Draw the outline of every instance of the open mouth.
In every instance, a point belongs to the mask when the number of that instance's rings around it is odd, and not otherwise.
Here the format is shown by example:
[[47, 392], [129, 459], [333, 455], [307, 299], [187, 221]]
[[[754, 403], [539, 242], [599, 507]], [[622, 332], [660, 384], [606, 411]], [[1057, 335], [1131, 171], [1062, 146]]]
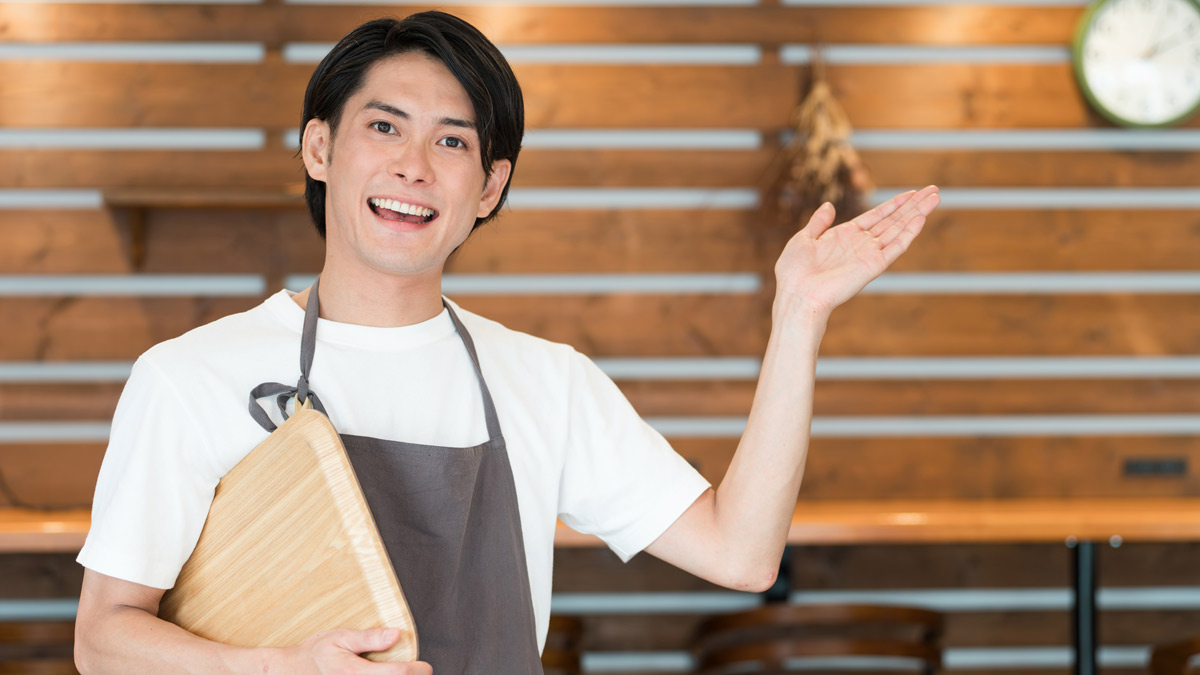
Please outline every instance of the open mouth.
[[387, 220], [415, 224], [425, 224], [430, 222], [438, 216], [438, 212], [430, 208], [390, 199], [380, 198], [370, 198], [368, 202], [369, 208], [377, 215]]

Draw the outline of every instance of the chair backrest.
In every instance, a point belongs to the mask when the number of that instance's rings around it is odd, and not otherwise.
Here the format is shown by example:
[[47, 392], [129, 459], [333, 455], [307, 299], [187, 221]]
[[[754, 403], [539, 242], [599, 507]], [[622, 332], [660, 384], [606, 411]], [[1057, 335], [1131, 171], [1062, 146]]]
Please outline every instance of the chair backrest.
[[1190, 671], [1188, 665], [1192, 656], [1200, 654], [1200, 636], [1183, 641], [1157, 646], [1152, 650], [1149, 667], [1150, 675], [1184, 675]]
[[[711, 675], [743, 670], [752, 664], [758, 672], [788, 673], [792, 660], [818, 657], [875, 657], [899, 659], [912, 663], [914, 672], [935, 673], [941, 670], [941, 641], [943, 618], [938, 612], [906, 607], [855, 605], [803, 605], [771, 604], [753, 610], [712, 618], [698, 628], [693, 647], [698, 672]], [[811, 671], [811, 663], [805, 666], [805, 672]]]
[[581, 648], [583, 633], [583, 621], [577, 617], [551, 616], [546, 644], [542, 654], [542, 664], [548, 675], [578, 675], [582, 672], [581, 661]]

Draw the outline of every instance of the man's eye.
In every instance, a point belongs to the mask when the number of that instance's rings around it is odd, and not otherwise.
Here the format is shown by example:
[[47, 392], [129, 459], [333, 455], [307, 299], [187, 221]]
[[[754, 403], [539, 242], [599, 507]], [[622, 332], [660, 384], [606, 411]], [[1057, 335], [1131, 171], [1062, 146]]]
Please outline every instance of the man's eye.
[[466, 146], [465, 142], [461, 139], [456, 137], [448, 137], [444, 138], [442, 142], [448, 147], [455, 148], [465, 148]]
[[391, 133], [395, 128], [389, 123], [385, 121], [377, 121], [370, 124], [377, 130], [383, 133]]

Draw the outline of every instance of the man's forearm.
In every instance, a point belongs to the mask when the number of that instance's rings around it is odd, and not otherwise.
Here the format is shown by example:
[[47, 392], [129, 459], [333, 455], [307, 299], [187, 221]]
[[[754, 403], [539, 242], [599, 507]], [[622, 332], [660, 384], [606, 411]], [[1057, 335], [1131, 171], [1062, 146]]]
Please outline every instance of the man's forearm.
[[75, 659], [82, 675], [125, 674], [133, 673], [228, 674], [284, 672], [272, 667], [279, 650], [234, 647], [204, 640], [137, 607], [117, 607], [105, 611], [104, 616], [92, 617], [77, 631]]
[[828, 310], [809, 306], [802, 298], [776, 297], [772, 313], [772, 327], [747, 425], [730, 466], [716, 493], [714, 504], [716, 524], [726, 551], [737, 557], [736, 567], [742, 570], [741, 577], [754, 580], [766, 578], [775, 572], [785, 544], [803, 474], [810, 437], [815, 371], [818, 348], [827, 323]]

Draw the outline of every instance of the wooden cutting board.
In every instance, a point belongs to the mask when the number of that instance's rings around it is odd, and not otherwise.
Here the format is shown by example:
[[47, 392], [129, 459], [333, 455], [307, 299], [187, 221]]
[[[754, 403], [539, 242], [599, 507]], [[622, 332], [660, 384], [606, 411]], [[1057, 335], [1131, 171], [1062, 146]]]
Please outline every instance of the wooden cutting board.
[[196, 549], [183, 567], [174, 588], [164, 593], [158, 616], [206, 639], [238, 646], [291, 646], [318, 632], [335, 628], [399, 627], [402, 636], [390, 650], [366, 655], [373, 661], [414, 661], [419, 656], [415, 624], [339, 436], [325, 415], [305, 404], [220, 480]]

